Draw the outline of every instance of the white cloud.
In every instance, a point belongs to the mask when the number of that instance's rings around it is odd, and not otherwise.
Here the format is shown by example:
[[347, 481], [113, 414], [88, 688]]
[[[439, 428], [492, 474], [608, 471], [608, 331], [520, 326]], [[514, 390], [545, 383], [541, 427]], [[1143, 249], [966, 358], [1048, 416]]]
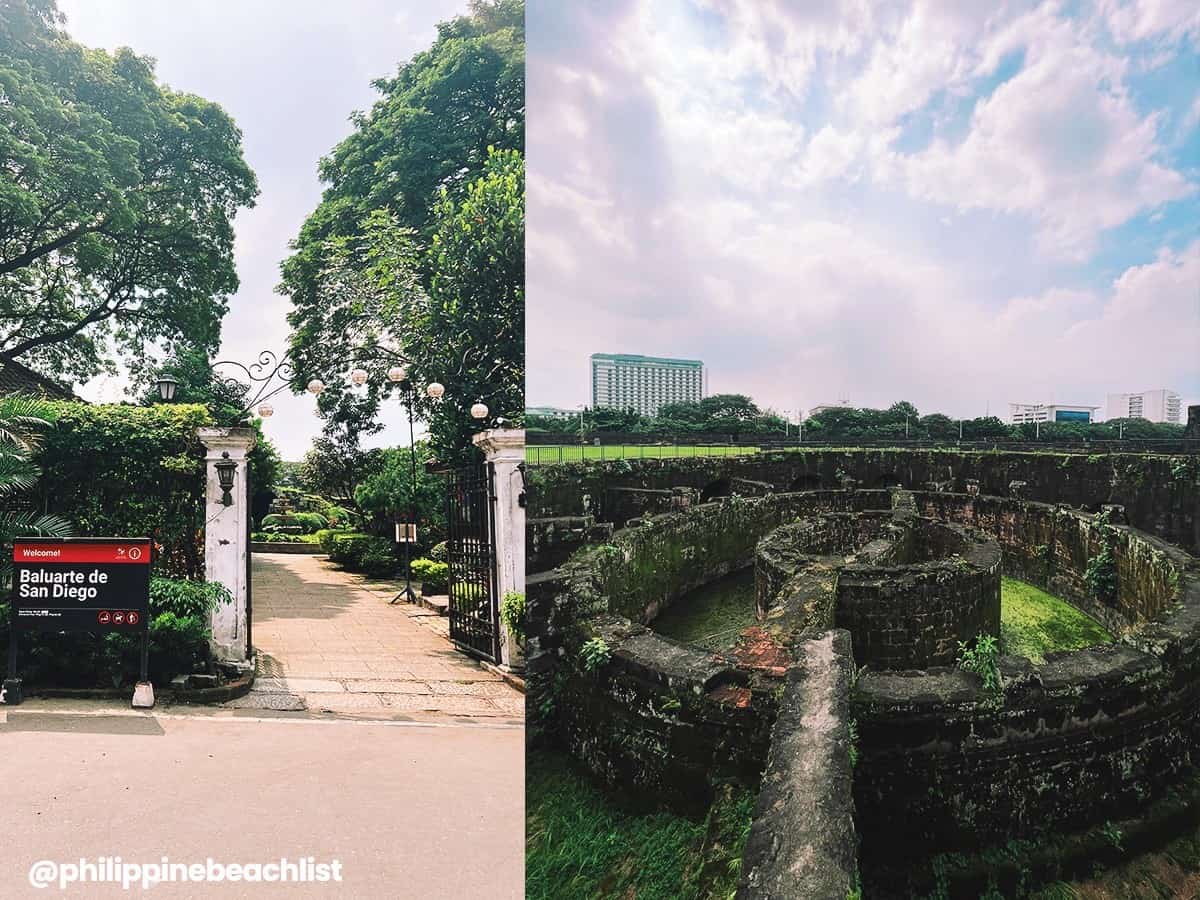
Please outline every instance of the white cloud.
[[1119, 42], [1128, 43], [1163, 37], [1171, 42], [1189, 34], [1193, 40], [1200, 38], [1200, 6], [1193, 0], [1112, 0], [1102, 0], [1101, 9], [1110, 32]]

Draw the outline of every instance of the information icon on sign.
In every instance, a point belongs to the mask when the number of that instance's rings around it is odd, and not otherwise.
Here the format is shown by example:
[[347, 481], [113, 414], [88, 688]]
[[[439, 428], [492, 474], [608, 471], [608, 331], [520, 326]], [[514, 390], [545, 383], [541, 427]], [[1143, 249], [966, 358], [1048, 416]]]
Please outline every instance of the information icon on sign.
[[142, 552], [141, 548], [137, 547], [130, 548], [128, 555], [130, 559], [135, 560], [141, 559]]

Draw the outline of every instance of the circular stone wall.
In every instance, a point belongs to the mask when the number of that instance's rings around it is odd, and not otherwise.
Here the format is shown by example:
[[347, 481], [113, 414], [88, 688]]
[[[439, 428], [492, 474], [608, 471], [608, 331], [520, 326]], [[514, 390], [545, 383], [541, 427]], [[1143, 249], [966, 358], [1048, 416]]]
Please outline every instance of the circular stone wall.
[[760, 618], [786, 639], [804, 629], [838, 627], [850, 631], [856, 663], [876, 669], [907, 669], [954, 664], [959, 643], [981, 635], [999, 635], [1001, 551], [997, 541], [964, 526], [939, 522], [901, 512], [826, 513], [783, 526], [760, 541], [756, 554], [756, 602]]

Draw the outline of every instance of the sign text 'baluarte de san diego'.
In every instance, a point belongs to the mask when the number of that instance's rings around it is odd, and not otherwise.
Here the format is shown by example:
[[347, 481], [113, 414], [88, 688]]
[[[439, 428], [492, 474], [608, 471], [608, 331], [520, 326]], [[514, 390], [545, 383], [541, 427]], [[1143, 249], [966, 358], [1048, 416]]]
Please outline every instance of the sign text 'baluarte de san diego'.
[[71, 539], [21, 538], [14, 542], [14, 567], [12, 609], [12, 624], [18, 630], [43, 631], [144, 632], [147, 628], [150, 569], [152, 546], [149, 538], [75, 538]]

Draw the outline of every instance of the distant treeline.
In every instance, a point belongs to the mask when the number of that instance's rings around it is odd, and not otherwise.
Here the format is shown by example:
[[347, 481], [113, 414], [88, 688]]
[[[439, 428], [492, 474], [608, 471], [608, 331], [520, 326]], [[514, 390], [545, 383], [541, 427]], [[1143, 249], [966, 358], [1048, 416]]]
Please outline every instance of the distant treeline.
[[[1155, 423], [1139, 418], [1111, 420], [1092, 424], [1074, 422], [1010, 425], [993, 416], [959, 420], [940, 413], [921, 415], [914, 404], [902, 400], [885, 409], [839, 407], [822, 410], [803, 421], [803, 439], [816, 441], [849, 439], [970, 440], [1055, 440], [1180, 439], [1185, 431], [1182, 425]], [[530, 433], [585, 434], [612, 432], [681, 437], [696, 434], [723, 434], [736, 438], [748, 436], [765, 439], [797, 436], [797, 426], [771, 409], [760, 409], [748, 396], [735, 394], [717, 394], [695, 402], [671, 404], [662, 408], [656, 417], [643, 416], [634, 411], [605, 408], [588, 409], [569, 417], [526, 415], [526, 428]]]

